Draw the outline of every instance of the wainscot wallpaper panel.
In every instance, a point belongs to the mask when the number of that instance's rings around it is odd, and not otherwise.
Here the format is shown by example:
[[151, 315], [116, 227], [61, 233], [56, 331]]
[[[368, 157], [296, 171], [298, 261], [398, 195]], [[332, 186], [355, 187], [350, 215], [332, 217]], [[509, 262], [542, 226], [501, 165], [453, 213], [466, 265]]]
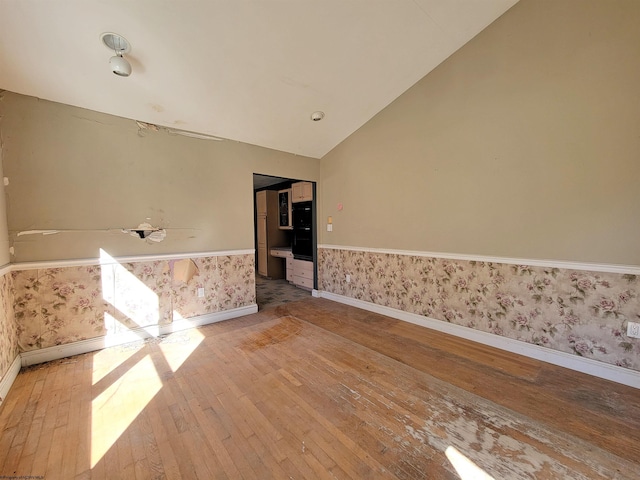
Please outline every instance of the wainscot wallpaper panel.
[[[463, 260], [453, 260], [421, 256], [323, 248], [319, 250], [319, 288], [324, 291], [404, 311], [581, 356], [635, 370], [640, 370], [640, 339], [626, 337], [627, 321], [640, 321], [640, 276]], [[351, 275], [351, 283], [346, 283], [345, 274]]]
[[[31, 270], [17, 270], [10, 273], [13, 284], [13, 305], [17, 327], [17, 343], [23, 352], [121, 332], [134, 328], [169, 324], [174, 320], [218, 312], [255, 304], [254, 254], [198, 257], [192, 259], [197, 271], [187, 282], [175, 280], [173, 274], [174, 260], [159, 260]], [[197, 294], [201, 287], [206, 294], [199, 298]]]
[[10, 366], [18, 354], [18, 331], [13, 312], [12, 289], [12, 276], [8, 273], [0, 277], [0, 379], [4, 378]]

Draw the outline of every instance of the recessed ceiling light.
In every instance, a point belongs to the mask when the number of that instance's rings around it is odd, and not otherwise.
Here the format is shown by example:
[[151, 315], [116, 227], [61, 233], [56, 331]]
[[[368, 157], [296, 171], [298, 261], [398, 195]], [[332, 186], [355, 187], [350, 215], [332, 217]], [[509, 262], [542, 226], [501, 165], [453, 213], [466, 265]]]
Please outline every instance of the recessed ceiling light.
[[325, 115], [324, 112], [320, 111], [316, 111], [311, 114], [311, 120], [315, 122], [319, 121], [323, 119]]

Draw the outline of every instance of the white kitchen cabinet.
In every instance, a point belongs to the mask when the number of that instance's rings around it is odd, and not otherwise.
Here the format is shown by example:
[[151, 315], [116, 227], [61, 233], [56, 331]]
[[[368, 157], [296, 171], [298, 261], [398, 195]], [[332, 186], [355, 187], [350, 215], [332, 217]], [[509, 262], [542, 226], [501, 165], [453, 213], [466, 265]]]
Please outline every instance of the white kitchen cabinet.
[[286, 273], [285, 279], [293, 284], [293, 255], [290, 248], [282, 248], [278, 249], [272, 249], [270, 252], [271, 255], [275, 257], [281, 258], [285, 259]]
[[314, 272], [313, 263], [314, 262], [301, 260], [293, 259], [293, 282], [296, 286], [303, 287], [309, 289], [313, 289]]
[[292, 254], [286, 258], [286, 280], [292, 283], [293, 281], [293, 256]]
[[258, 215], [267, 215], [267, 191], [261, 191], [256, 193], [256, 210]]
[[292, 184], [291, 189], [292, 193], [291, 196], [291, 200], [293, 203], [313, 200], [313, 190], [311, 182], [297, 182]]
[[272, 247], [285, 245], [288, 241], [286, 236], [286, 232], [278, 228], [278, 193], [275, 191], [263, 190], [256, 193], [256, 217], [257, 243], [256, 247], [257, 253], [257, 268], [258, 274], [269, 278], [278, 279], [284, 277], [284, 268], [282, 261], [269, 255], [269, 252]]

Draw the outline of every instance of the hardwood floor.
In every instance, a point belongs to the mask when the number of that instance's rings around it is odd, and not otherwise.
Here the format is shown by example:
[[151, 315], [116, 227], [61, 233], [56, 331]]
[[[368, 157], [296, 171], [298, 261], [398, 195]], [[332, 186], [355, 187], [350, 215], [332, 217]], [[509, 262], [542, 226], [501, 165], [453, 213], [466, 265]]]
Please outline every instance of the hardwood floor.
[[452, 446], [494, 478], [640, 478], [640, 391], [442, 334], [323, 299], [308, 298], [239, 318], [145, 342], [107, 349], [25, 369], [19, 376], [0, 409], [0, 476], [32, 476], [49, 479], [130, 478], [230, 478], [405, 478], [460, 479], [444, 452]]

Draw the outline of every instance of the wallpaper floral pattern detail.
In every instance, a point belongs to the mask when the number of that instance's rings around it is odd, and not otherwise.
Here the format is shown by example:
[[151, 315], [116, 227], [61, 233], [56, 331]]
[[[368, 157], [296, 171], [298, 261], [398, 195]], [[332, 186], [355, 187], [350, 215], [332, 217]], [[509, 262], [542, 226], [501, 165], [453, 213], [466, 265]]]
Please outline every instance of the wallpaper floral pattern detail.
[[[13, 305], [17, 327], [17, 343], [23, 352], [100, 336], [120, 333], [132, 328], [168, 324], [175, 320], [247, 306], [255, 305], [254, 255], [240, 255], [193, 258], [199, 270], [188, 283], [173, 280], [172, 270], [174, 262], [170, 260], [32, 270], [19, 270], [11, 273]], [[205, 288], [205, 296], [201, 298], [197, 296], [198, 288]]]
[[14, 318], [12, 296], [12, 279], [10, 274], [5, 274], [0, 277], [0, 380], [4, 377], [12, 363], [18, 354], [18, 348], [17, 327]]
[[[627, 321], [640, 322], [640, 276], [475, 261], [453, 260], [429, 257], [334, 249], [319, 249], [319, 285], [321, 290], [534, 344], [635, 370], [640, 370], [640, 339], [626, 337]], [[351, 283], [345, 283], [345, 274], [351, 274]]]
[[[100, 267], [92, 266], [89, 267], [55, 268], [29, 271], [12, 273], [14, 284], [14, 308], [16, 321], [18, 325], [19, 345], [23, 350], [37, 348], [47, 345], [56, 345], [59, 338], [67, 338], [69, 342], [86, 338], [86, 332], [97, 332], [93, 335], [101, 335], [104, 313], [109, 307], [101, 298]], [[74, 325], [65, 320], [71, 316], [77, 318], [80, 325]]]

